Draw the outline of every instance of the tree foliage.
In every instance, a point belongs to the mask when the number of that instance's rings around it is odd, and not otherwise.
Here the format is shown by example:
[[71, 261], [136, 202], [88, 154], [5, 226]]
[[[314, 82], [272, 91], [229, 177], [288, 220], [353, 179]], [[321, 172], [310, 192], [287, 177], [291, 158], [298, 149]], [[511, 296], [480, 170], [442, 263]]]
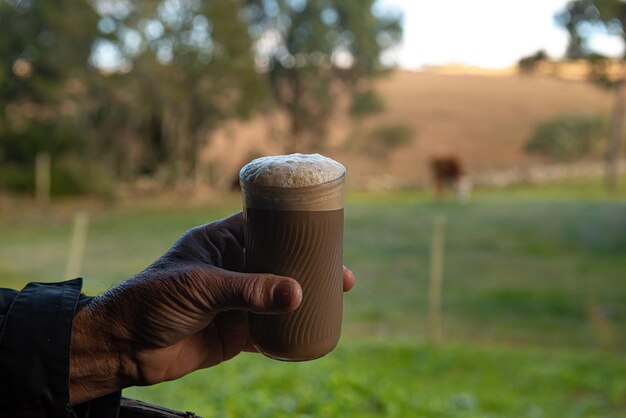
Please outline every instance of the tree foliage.
[[[34, 179], [33, 167], [35, 155], [40, 152], [46, 152], [56, 157], [63, 155], [80, 155], [85, 149], [85, 143], [81, 140], [76, 120], [80, 110], [80, 100], [91, 72], [87, 64], [91, 51], [91, 43], [96, 34], [97, 13], [87, 2], [66, 0], [34, 1], [0, 0], [0, 59], [0, 188], [25, 191], [33, 189]], [[65, 186], [89, 175], [86, 171], [75, 175], [68, 172], [62, 164], [54, 164], [53, 190], [62, 192], [72, 188]]]
[[120, 67], [105, 85], [100, 85], [95, 103], [99, 132], [110, 138], [116, 138], [117, 161], [121, 164], [134, 152], [141, 156], [134, 171], [152, 174], [159, 168], [165, 168], [171, 178], [180, 179], [188, 177], [195, 173], [199, 151], [222, 121], [231, 118], [248, 116], [259, 104], [263, 96], [263, 84], [254, 70], [250, 39], [247, 34], [245, 23], [237, 17], [241, 6], [235, 1], [220, 2], [135, 0], [122, 12], [101, 7], [100, 13], [107, 24], [108, 37], [96, 41], [115, 48], [120, 54]]
[[[304, 151], [315, 147], [323, 137], [337, 97], [340, 92], [355, 94], [367, 89], [367, 81], [383, 72], [379, 53], [395, 44], [402, 36], [399, 16], [378, 15], [373, 10], [374, 0], [248, 0], [244, 15], [250, 24], [250, 31], [256, 42], [256, 52], [260, 69], [265, 72], [275, 103], [289, 116], [291, 142], [286, 149]], [[307, 141], [304, 134], [312, 134]]]
[[66, 82], [74, 78], [84, 78], [88, 72], [87, 61], [91, 51], [91, 43], [96, 32], [97, 15], [91, 6], [84, 1], [57, 0], [39, 1], [0, 0], [0, 27], [2, 31], [0, 38], [0, 107], [1, 115], [4, 116], [6, 108], [11, 103], [29, 102], [41, 105], [58, 105], [65, 97]]
[[586, 38], [591, 36], [595, 31], [601, 30], [607, 33], [619, 36], [622, 40], [623, 52], [621, 63], [621, 75], [609, 74], [609, 66], [604, 58], [593, 53], [587, 53], [585, 58], [589, 59], [592, 66], [590, 79], [610, 88], [614, 88], [615, 96], [612, 114], [610, 137], [606, 149], [606, 184], [609, 190], [616, 190], [619, 176], [619, 164], [622, 153], [622, 146], [625, 122], [626, 94], [626, 2], [619, 0], [572, 0], [567, 3], [566, 8], [557, 18], [561, 25], [567, 29], [570, 35], [570, 46], [569, 51], [577, 46], [583, 45]]
[[599, 20], [599, 12], [592, 0], [576, 0], [568, 2], [565, 6], [564, 10], [555, 15], [555, 22], [560, 26], [567, 30], [569, 37], [568, 45], [566, 51], [566, 57], [570, 59], [579, 59], [587, 57], [589, 53], [584, 37], [581, 32], [581, 27], [592, 22]]
[[381, 162], [387, 160], [392, 152], [407, 146], [411, 143], [414, 138], [414, 133], [411, 127], [403, 124], [398, 123], [396, 124], [384, 124], [374, 127], [365, 137], [360, 139], [359, 144], [359, 150], [365, 155], [374, 160]]
[[539, 50], [536, 52], [528, 56], [521, 58], [517, 63], [519, 71], [523, 74], [530, 74], [534, 72], [536, 68], [540, 63], [545, 61], [549, 58], [545, 50]]
[[526, 151], [548, 157], [558, 161], [569, 162], [591, 157], [597, 157], [601, 155], [605, 147], [608, 124], [606, 118], [602, 115], [591, 114], [578, 112], [572, 112], [561, 115], [554, 119], [538, 124], [532, 136], [525, 145]]
[[352, 102], [350, 108], [350, 113], [353, 118], [363, 118], [367, 116], [382, 112], [385, 108], [384, 102], [378, 93], [372, 89], [367, 89], [367, 90], [355, 92], [352, 97]]
[[566, 53], [567, 58], [574, 59], [587, 58], [594, 53], [587, 44], [588, 38], [595, 32], [602, 32], [618, 36], [626, 43], [626, 9], [626, 2], [619, 0], [571, 0], [565, 6], [564, 10], [555, 15], [555, 22], [568, 31], [569, 37], [568, 47]]
[[[36, 150], [42, 150], [39, 135], [30, 135], [44, 125], [43, 132], [74, 138], [72, 152], [94, 165], [104, 167], [118, 179], [131, 180], [142, 173], [177, 182], [198, 178], [200, 150], [210, 141], [211, 135], [225, 120], [247, 117], [261, 108], [275, 107], [287, 114], [291, 124], [291, 137], [300, 140], [298, 150], [312, 149], [322, 137], [338, 96], [346, 93], [368, 98], [369, 80], [383, 73], [379, 53], [397, 42], [400, 36], [399, 17], [381, 15], [372, 11], [374, 0], [243, 0], [221, 1], [182, 0], [59, 0], [37, 1], [0, 0], [0, 28], [9, 35], [0, 37], [0, 154], [0, 162], [24, 160], [23, 169], [30, 171]], [[6, 145], [18, 138], [32, 154], [26, 156], [14, 154], [15, 148]]]

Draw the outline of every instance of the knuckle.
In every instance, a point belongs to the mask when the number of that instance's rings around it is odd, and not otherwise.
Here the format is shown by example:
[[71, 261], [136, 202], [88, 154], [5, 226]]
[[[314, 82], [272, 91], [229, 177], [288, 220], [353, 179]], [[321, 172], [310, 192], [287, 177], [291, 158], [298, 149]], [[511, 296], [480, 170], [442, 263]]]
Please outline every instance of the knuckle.
[[244, 285], [242, 290], [243, 302], [247, 305], [253, 308], [262, 308], [266, 305], [265, 300], [265, 289], [264, 280], [258, 276], [246, 281]]
[[229, 297], [232, 293], [232, 283], [218, 271], [211, 271], [207, 276], [208, 278], [203, 285], [204, 294], [206, 299], [207, 307], [212, 310], [219, 310], [223, 305], [227, 305], [229, 302]]

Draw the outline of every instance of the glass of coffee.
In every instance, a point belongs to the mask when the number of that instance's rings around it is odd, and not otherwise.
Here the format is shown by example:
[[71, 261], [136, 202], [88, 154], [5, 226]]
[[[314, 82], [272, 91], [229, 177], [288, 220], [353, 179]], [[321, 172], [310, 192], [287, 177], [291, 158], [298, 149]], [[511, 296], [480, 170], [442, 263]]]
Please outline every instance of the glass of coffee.
[[293, 154], [255, 159], [240, 170], [245, 222], [246, 267], [249, 272], [270, 273], [294, 278], [301, 284], [303, 295], [302, 304], [293, 313], [276, 315], [249, 314], [251, 338], [256, 348], [262, 353], [274, 359], [293, 361], [311, 360], [328, 354], [337, 344], [341, 331], [343, 307], [343, 189], [346, 169], [340, 163], [317, 154]]

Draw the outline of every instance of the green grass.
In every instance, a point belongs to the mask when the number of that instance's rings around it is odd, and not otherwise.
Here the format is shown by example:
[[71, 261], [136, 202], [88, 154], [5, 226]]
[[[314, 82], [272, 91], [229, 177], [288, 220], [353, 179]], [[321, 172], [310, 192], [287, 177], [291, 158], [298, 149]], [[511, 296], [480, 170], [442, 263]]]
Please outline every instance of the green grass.
[[[346, 259], [361, 280], [347, 316], [360, 326], [360, 332], [400, 335], [424, 334], [430, 238], [434, 213], [444, 213], [447, 217], [445, 296], [444, 303], [449, 337], [453, 339], [492, 339], [511, 342], [595, 346], [596, 338], [586, 319], [587, 311], [591, 306], [600, 306], [614, 330], [615, 344], [624, 348], [626, 333], [626, 214], [626, 205], [619, 201], [592, 202], [566, 201], [547, 202], [530, 200], [521, 202], [504, 198], [478, 201], [462, 207], [438, 205], [420, 202], [402, 204], [385, 202], [349, 205], [346, 223]], [[370, 300], [375, 294], [376, 304]]]
[[[346, 297], [343, 339], [337, 351], [319, 361], [299, 364], [279, 363], [248, 354], [219, 367], [152, 388], [131, 388], [126, 394], [176, 408], [193, 410], [205, 416], [316, 416], [535, 417], [626, 417], [626, 240], [626, 193], [607, 196], [597, 180], [536, 187], [518, 187], [502, 191], [478, 190], [474, 199], [464, 206], [433, 201], [423, 192], [358, 193], [348, 196], [346, 208], [345, 263], [355, 271], [359, 283]], [[140, 271], [163, 252], [185, 229], [229, 214], [240, 206], [237, 196], [227, 197], [218, 205], [152, 204], [130, 207], [92, 207], [84, 271], [87, 292], [100, 292]], [[44, 211], [22, 208], [0, 211], [0, 286], [20, 287], [29, 280], [64, 280], [72, 211], [78, 204], [69, 202]], [[443, 307], [445, 343], [436, 347], [426, 343], [427, 282], [432, 222], [435, 214], [444, 214], [447, 220]]]
[[207, 416], [226, 417], [477, 417], [621, 417], [626, 411], [626, 363], [623, 359], [611, 358], [598, 354], [550, 350], [473, 347], [462, 345], [435, 346], [403, 342], [352, 342], [341, 345], [335, 352], [315, 362], [303, 363], [280, 363], [248, 354], [210, 370], [201, 371], [177, 381], [146, 388], [135, 388], [126, 391], [126, 395], [162, 402], [180, 409], [200, 411]]

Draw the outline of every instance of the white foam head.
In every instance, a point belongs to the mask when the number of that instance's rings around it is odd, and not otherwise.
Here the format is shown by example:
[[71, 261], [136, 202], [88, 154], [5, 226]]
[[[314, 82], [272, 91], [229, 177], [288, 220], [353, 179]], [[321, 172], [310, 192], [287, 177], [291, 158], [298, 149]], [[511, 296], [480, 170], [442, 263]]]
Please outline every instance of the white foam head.
[[251, 184], [276, 187], [289, 188], [312, 186], [326, 183], [337, 179], [345, 174], [346, 170], [344, 166], [336, 161], [318, 154], [297, 154], [262, 157], [254, 160], [242, 168], [240, 172], [241, 179]]

